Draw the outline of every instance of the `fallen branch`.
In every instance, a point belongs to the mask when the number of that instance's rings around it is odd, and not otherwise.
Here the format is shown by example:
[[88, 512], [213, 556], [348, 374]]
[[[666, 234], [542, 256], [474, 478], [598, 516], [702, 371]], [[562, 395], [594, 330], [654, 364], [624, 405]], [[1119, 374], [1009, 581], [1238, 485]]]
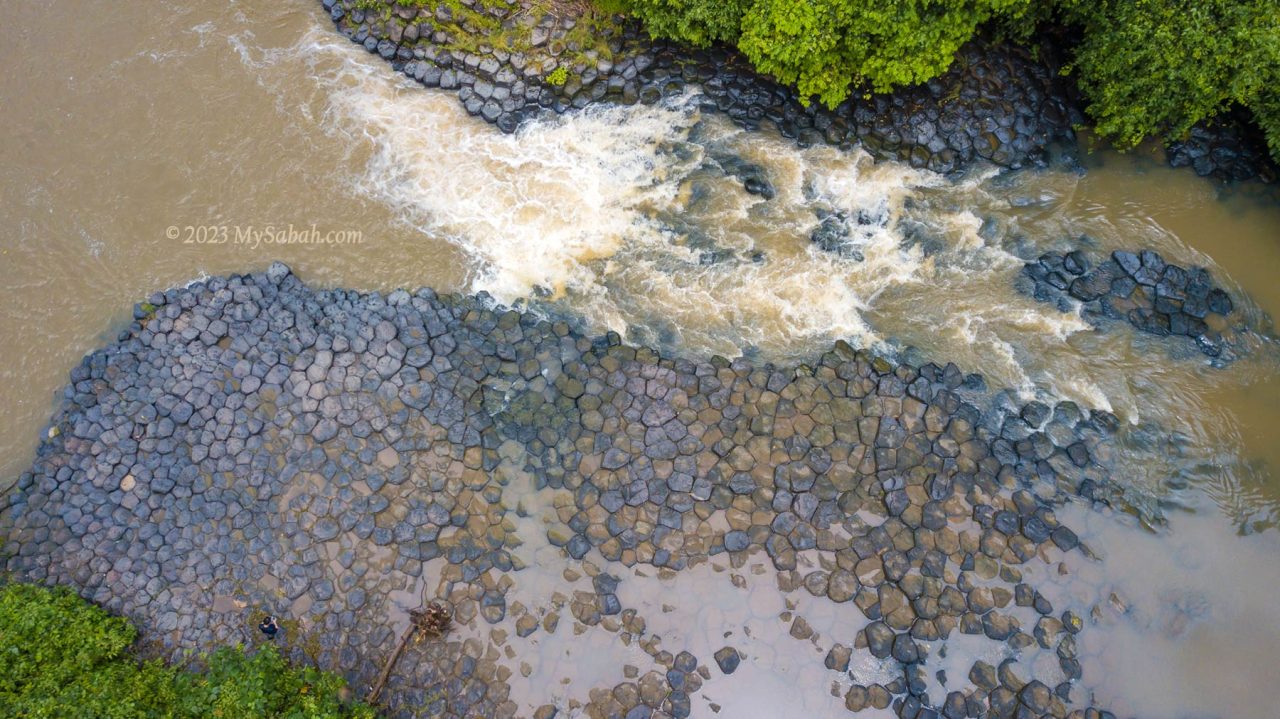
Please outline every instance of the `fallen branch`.
[[410, 641], [416, 638], [420, 639], [424, 636], [439, 636], [448, 630], [452, 617], [452, 610], [442, 602], [433, 601], [422, 610], [412, 610], [410, 614], [411, 622], [403, 634], [393, 653], [388, 659], [365, 702], [370, 705], [376, 704], [381, 692], [385, 686], [394, 667]]

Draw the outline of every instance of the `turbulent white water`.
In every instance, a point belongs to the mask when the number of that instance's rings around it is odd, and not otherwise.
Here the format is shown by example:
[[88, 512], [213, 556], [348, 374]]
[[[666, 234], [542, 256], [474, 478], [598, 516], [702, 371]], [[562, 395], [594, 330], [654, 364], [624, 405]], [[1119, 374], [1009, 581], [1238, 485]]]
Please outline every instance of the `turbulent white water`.
[[[317, 31], [287, 53], [289, 62], [306, 62], [324, 95], [325, 119], [332, 131], [365, 140], [372, 150], [354, 188], [395, 207], [421, 232], [450, 237], [473, 261], [469, 290], [485, 290], [507, 304], [531, 297], [565, 305], [598, 330], [614, 329], [640, 342], [735, 356], [749, 350], [780, 359], [807, 356], [840, 337], [862, 346], [918, 344], [940, 357], [976, 360], [1001, 383], [1029, 392], [1034, 385], [1011, 341], [1031, 334], [1059, 341], [1086, 327], [1077, 318], [1013, 293], [1009, 282], [1022, 266], [1017, 258], [977, 234], [981, 221], [960, 198], [980, 192], [981, 173], [957, 183], [936, 174], [828, 147], [800, 148], [777, 135], [739, 130], [720, 117], [703, 115], [688, 95], [656, 106], [610, 107], [529, 122], [515, 135], [460, 130], [471, 123], [450, 94], [429, 92], [387, 73], [384, 65], [338, 37]], [[850, 218], [844, 253], [825, 252], [809, 240], [823, 217], [834, 214]], [[742, 167], [756, 167], [778, 192], [770, 201], [743, 190]]]
[[[799, 339], [834, 334], [876, 340], [859, 314], [886, 285], [912, 281], [921, 263], [920, 252], [902, 252], [892, 231], [882, 228], [864, 238], [865, 263], [802, 250], [817, 217], [802, 217], [804, 173], [797, 150], [777, 142], [798, 170], [773, 180], [780, 194], [770, 207], [724, 178], [704, 178], [703, 197], [695, 197], [697, 176], [709, 161], [706, 146], [688, 141], [695, 128], [728, 145], [737, 132], [703, 119], [687, 99], [656, 107], [608, 108], [528, 124], [519, 134], [476, 133], [459, 137], [452, 130], [461, 112], [451, 98], [419, 92], [405, 93], [361, 64], [343, 63], [340, 77], [360, 79], [333, 96], [335, 114], [369, 134], [377, 146], [361, 188], [400, 207], [426, 231], [447, 233], [476, 260], [473, 290], [486, 290], [506, 303], [534, 295], [562, 300], [586, 315], [594, 326], [625, 331], [632, 326], [679, 334], [682, 344], [737, 354], [737, 343], [764, 344], [782, 327]], [[813, 190], [830, 205], [855, 212], [862, 206], [898, 207], [911, 186], [938, 180], [899, 166], [874, 167], [862, 157], [841, 158], [843, 171], [820, 179]], [[751, 231], [771, 214], [796, 248], [773, 248]], [[710, 266], [700, 263], [705, 250], [719, 251], [725, 258]], [[705, 196], [727, 189], [731, 202]], [[755, 251], [766, 252], [763, 261], [751, 260]]]
[[[982, 168], [956, 179], [824, 146], [803, 149], [771, 132], [745, 132], [715, 114], [702, 114], [693, 95], [652, 106], [602, 107], [529, 121], [515, 135], [504, 135], [465, 114], [451, 93], [426, 91], [340, 36], [316, 27], [291, 46], [260, 50], [251, 36], [232, 38], [234, 49], [263, 85], [296, 97], [297, 69], [306, 68], [311, 89], [306, 103], [279, 111], [317, 124], [348, 147], [351, 194], [387, 206], [425, 241], [447, 240], [464, 260], [467, 291], [486, 291], [505, 304], [567, 310], [595, 331], [616, 330], [634, 342], [700, 355], [710, 353], [785, 361], [806, 360], [838, 338], [892, 353], [917, 347], [920, 358], [956, 362], [965, 372], [981, 372], [993, 388], [1114, 411], [1135, 428], [1131, 485], [1151, 498], [1165, 495], [1169, 486], [1190, 483], [1219, 487], [1225, 504], [1239, 494], [1238, 471], [1208, 469], [1239, 462], [1232, 420], [1214, 415], [1214, 394], [1270, 372], [1272, 352], [1232, 376], [1206, 368], [1200, 355], [1172, 357], [1160, 341], [1127, 330], [1096, 333], [1072, 311], [1037, 302], [1014, 289], [1024, 261], [1050, 249], [1152, 247], [1176, 262], [1208, 265], [1253, 316], [1260, 314], [1225, 272], [1136, 203], [1094, 198], [1083, 174], [1065, 170], [1000, 175]], [[809, 238], [827, 217], [846, 218], [840, 253], [822, 249]], [[768, 200], [744, 191], [745, 176], [766, 178], [777, 194]], [[1171, 457], [1168, 443], [1150, 438], [1170, 435], [1188, 438]]]
[[[385, 291], [400, 286], [489, 291], [500, 299], [583, 316], [595, 331], [611, 328], [691, 356], [710, 352], [804, 361], [840, 336], [985, 373], [991, 386], [1113, 409], [1124, 420], [1111, 478], [1156, 503], [1194, 508], [1155, 537], [1113, 516], [1071, 506], [1060, 514], [1103, 559], [1042, 567], [1060, 586], [1054, 607], [1103, 610], [1082, 648], [1089, 656], [1080, 688], [1125, 715], [1179, 719], [1187, 715], [1271, 716], [1267, 661], [1280, 623], [1269, 589], [1276, 584], [1280, 394], [1275, 348], [1264, 343], [1224, 370], [1122, 324], [1101, 333], [1012, 289], [1023, 260], [1050, 249], [1153, 248], [1178, 265], [1204, 264], [1237, 301], [1250, 325], [1266, 326], [1263, 308], [1279, 314], [1280, 202], [1254, 200], [1154, 162], [1103, 151], [1084, 157], [1090, 168], [942, 177], [828, 148], [801, 149], [769, 132], [743, 133], [685, 100], [658, 107], [600, 109], [532, 122], [513, 138], [465, 115], [451, 93], [422, 90], [337, 34], [314, 0], [226, 4], [165, 0], [159, 9], [144, 3], [11, 3], [0, 97], [6, 137], [0, 153], [0, 225], [16, 229], [0, 245], [0, 335], [9, 338], [0, 367], [0, 485], [29, 466], [38, 435], [80, 355], [111, 341], [140, 297], [194, 277], [257, 270], [282, 259], [310, 284]], [[733, 677], [716, 676], [699, 695], [724, 707], [719, 716], [777, 715], [802, 704], [811, 716], [845, 715], [841, 702], [815, 683], [824, 657], [760, 618], [777, 611], [767, 571], [739, 589], [712, 565], [624, 585], [628, 604], [649, 605], [654, 629], [706, 655], [722, 642], [698, 629], [725, 623], [745, 628], [732, 641], [751, 655]], [[576, 700], [621, 678], [610, 671], [635, 647], [569, 629], [533, 634], [510, 663], [512, 693], [528, 716], [542, 700]], [[164, 234], [168, 225], [248, 226], [290, 222], [365, 233], [364, 245], [247, 247], [174, 243]], [[532, 541], [513, 595], [532, 608], [565, 582], [560, 551]], [[822, 251], [808, 241], [823, 212], [853, 219], [846, 257]], [[799, 609], [821, 633], [847, 641], [860, 619], [801, 599]], [[944, 664], [954, 688], [983, 648], [952, 639]], [[744, 192], [741, 175], [752, 164], [779, 192], [768, 202]], [[541, 537], [546, 516], [535, 511], [520, 524], [522, 536]], [[856, 665], [848, 681], [870, 682], [884, 666]], [[44, 37], [77, 49], [50, 63]], [[407, 589], [391, 600], [411, 608], [417, 595]], [[1132, 609], [1117, 615], [1115, 593]]]

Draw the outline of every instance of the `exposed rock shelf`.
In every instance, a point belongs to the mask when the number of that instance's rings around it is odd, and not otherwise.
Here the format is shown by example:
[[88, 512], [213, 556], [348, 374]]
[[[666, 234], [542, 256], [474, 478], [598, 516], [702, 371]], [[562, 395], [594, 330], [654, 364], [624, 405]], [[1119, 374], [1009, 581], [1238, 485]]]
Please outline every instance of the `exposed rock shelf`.
[[[811, 365], [782, 368], [743, 361], [673, 359], [621, 343], [616, 335], [590, 338], [561, 323], [494, 306], [487, 298], [314, 289], [277, 264], [262, 274], [212, 279], [154, 295], [136, 309], [134, 325], [75, 369], [46, 441], [0, 512], [7, 571], [27, 580], [65, 584], [138, 622], [147, 637], [174, 651], [242, 640], [262, 611], [281, 616], [292, 650], [366, 688], [408, 620], [405, 610], [434, 597], [452, 602], [458, 629], [450, 637], [407, 649], [384, 694], [395, 717], [421, 709], [450, 716], [512, 716], [508, 638], [570, 631], [560, 611], [583, 631], [606, 631], [646, 649], [653, 666], [590, 701], [602, 715], [687, 716], [696, 688], [733, 662], [728, 651], [699, 657], [646, 635], [644, 616], [619, 600], [618, 582], [646, 582], [638, 567], [676, 575], [713, 558], [767, 556], [777, 579], [748, 587], [751, 592], [806, 592], [825, 601], [854, 605], [871, 624], [833, 637], [824, 671], [844, 673], [851, 653], [867, 652], [897, 667], [895, 680], [848, 689], [848, 707], [894, 705], [901, 711], [989, 707], [1003, 717], [1023, 706], [1037, 714], [1082, 716], [1074, 635], [1084, 625], [1024, 582], [1018, 567], [1078, 550], [1079, 540], [1051, 511], [1066, 495], [1098, 496], [1108, 484], [1102, 464], [1114, 416], [1033, 402], [1014, 413], [984, 412], [961, 396], [965, 377], [955, 366], [901, 366], [839, 344]], [[1057, 678], [1020, 677], [1012, 667], [975, 664], [973, 686], [930, 696], [924, 661], [958, 631], [1031, 654], [1045, 652]], [[524, 582], [559, 582], [522, 562], [515, 548], [536, 538], [591, 576], [587, 586], [540, 607], [507, 599]], [[539, 524], [524, 519], [533, 496], [551, 497]], [[789, 628], [793, 637], [819, 639], [799, 615]]]
[[1080, 315], [1097, 325], [1107, 320], [1124, 320], [1140, 331], [1157, 336], [1187, 337], [1207, 356], [1225, 361], [1235, 355], [1223, 333], [1227, 318], [1233, 313], [1234, 303], [1226, 292], [1214, 284], [1207, 270], [1200, 267], [1185, 268], [1166, 262], [1159, 253], [1149, 250], [1139, 252], [1115, 251], [1110, 258], [1094, 263], [1085, 252], [1077, 250], [1068, 253], [1048, 252], [1024, 266], [1024, 275], [1030, 281], [1028, 291], [1038, 300], [1057, 303], [1064, 311], [1071, 309], [1072, 301], [1077, 302]]

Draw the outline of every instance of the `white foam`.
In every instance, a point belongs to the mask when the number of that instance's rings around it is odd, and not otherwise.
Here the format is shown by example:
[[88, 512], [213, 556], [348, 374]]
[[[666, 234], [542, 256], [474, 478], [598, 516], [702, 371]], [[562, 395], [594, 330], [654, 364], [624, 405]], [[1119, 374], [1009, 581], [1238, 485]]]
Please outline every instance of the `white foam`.
[[[371, 153], [355, 189], [395, 206], [411, 224], [430, 234], [446, 236], [474, 261], [469, 290], [486, 290], [505, 303], [536, 295], [563, 298], [601, 329], [664, 324], [691, 346], [732, 352], [744, 344], [778, 344], [778, 339], [844, 336], [870, 343], [878, 339], [860, 315], [886, 287], [913, 281], [922, 261], [919, 252], [902, 251], [892, 227], [879, 227], [858, 238], [866, 260], [858, 262], [810, 249], [806, 234], [817, 224], [810, 205], [815, 201], [852, 214], [865, 207], [899, 207], [912, 186], [943, 182], [938, 176], [893, 163], [872, 163], [866, 155], [824, 147], [801, 150], [784, 139], [745, 135], [719, 118], [705, 118], [686, 97], [653, 106], [603, 107], [526, 123], [516, 135], [502, 135], [467, 118], [452, 94], [424, 92], [338, 37], [307, 36], [293, 52], [310, 64], [317, 83], [327, 89], [325, 120], [334, 131], [368, 143]], [[699, 255], [658, 218], [687, 216], [683, 204], [691, 177], [705, 160], [700, 145], [687, 142], [693, 130], [767, 167], [782, 196], [764, 207], [737, 188], [737, 199], [696, 220], [715, 246], [745, 252], [762, 244], [748, 229], [764, 215], [794, 229], [792, 247], [766, 247], [764, 261], [699, 265]], [[279, 61], [272, 51], [250, 51], [242, 38], [236, 48], [252, 67]], [[671, 151], [673, 143], [693, 152], [692, 158]]]
[[[753, 346], [770, 359], [805, 358], [840, 337], [862, 346], [920, 346], [929, 357], [950, 359], [1028, 397], [1043, 389], [1101, 408], [1111, 405], [1101, 388], [1076, 386], [1078, 378], [1060, 360], [1046, 365], [1047, 348], [1089, 328], [1075, 315], [1017, 294], [1012, 286], [1023, 260], [979, 235], [983, 207], [1009, 205], [987, 181], [994, 170], [976, 171], [957, 181], [895, 162], [874, 162], [866, 153], [823, 146], [803, 148], [773, 133], [743, 131], [718, 115], [704, 116], [688, 95], [650, 106], [599, 106], [561, 116], [543, 115], [507, 136], [465, 114], [452, 92], [432, 92], [387, 70], [386, 64], [333, 33], [316, 29], [290, 48], [257, 48], [251, 35], [230, 39], [243, 61], [271, 81], [270, 67], [305, 63], [317, 88], [313, 101], [294, 110], [351, 141], [352, 190], [388, 204], [412, 227], [460, 248], [468, 261], [466, 290], [486, 291], [508, 304], [535, 297], [557, 302], [583, 317], [594, 331], [616, 330], [638, 342], [734, 356]], [[821, 250], [808, 237], [830, 213], [848, 219], [847, 255]], [[744, 164], [759, 166], [778, 194], [770, 201], [745, 193], [738, 172]], [[1052, 194], [1055, 203], [1074, 192], [1074, 179]]]

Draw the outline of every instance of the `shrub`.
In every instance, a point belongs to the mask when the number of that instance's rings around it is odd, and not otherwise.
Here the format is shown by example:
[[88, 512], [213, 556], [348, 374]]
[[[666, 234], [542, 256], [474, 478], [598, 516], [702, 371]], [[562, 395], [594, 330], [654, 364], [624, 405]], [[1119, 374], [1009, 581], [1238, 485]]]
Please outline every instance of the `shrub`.
[[737, 46], [758, 70], [796, 87], [804, 99], [815, 96], [832, 108], [854, 89], [882, 92], [899, 85], [923, 82], [947, 70], [957, 50], [987, 23], [1009, 38], [1030, 39], [1038, 23], [1051, 19], [1078, 28], [1080, 40], [1068, 71], [1075, 74], [1099, 133], [1126, 149], [1153, 135], [1167, 141], [1183, 136], [1193, 125], [1237, 104], [1249, 108], [1267, 137], [1272, 154], [1280, 162], [1280, 0], [1059, 0], [1037, 4], [1026, 0], [607, 0], [596, 0], [640, 18], [652, 36], [672, 38], [700, 46], [719, 41]]
[[29, 717], [33, 719], [149, 717], [247, 719], [274, 717], [294, 719], [372, 719], [374, 710], [364, 705], [344, 705], [338, 698], [344, 682], [338, 676], [310, 668], [292, 669], [273, 645], [267, 644], [250, 656], [241, 647], [223, 648], [208, 657], [204, 673], [185, 672], [154, 661], [139, 663], [126, 653], [137, 633], [127, 621], [86, 602], [67, 589], [11, 584], [0, 587], [0, 716]]
[[714, 42], [735, 43], [740, 35], [742, 18], [755, 0], [613, 0], [608, 3], [608, 10], [619, 10], [632, 14], [643, 21], [647, 30], [652, 36], [676, 39], [702, 48]]
[[1266, 137], [1272, 157], [1280, 163], [1280, 88], [1263, 96], [1252, 108], [1257, 123], [1264, 133]]
[[560, 87], [566, 84], [568, 77], [568, 69], [564, 66], [559, 66], [545, 77], [545, 81], [548, 85]]
[[998, 15], [1016, 16], [1025, 10], [1029, 0], [971, 0], [953, 3], [940, 3], [929, 0], [875, 0], [853, 3], [842, 0], [819, 0], [797, 3], [792, 0], [757, 0], [745, 17], [739, 47], [758, 69], [796, 86], [803, 97], [814, 95], [831, 108], [847, 97], [851, 83], [879, 92], [890, 91], [894, 86], [924, 82], [948, 69], [958, 49], [973, 37], [979, 25]]
[[1280, 119], [1277, 115], [1277, 85], [1280, 81], [1280, 3], [1272, 0], [1060, 0], [1065, 19], [1082, 27], [1082, 40], [1076, 48], [1071, 69], [1089, 102], [1087, 109], [1097, 125], [1097, 130], [1123, 148], [1132, 146], [1152, 135], [1168, 140], [1184, 135], [1195, 123], [1218, 114], [1235, 103], [1250, 108], [1266, 133], [1273, 154], [1280, 160]]
[[848, 96], [852, 86], [864, 86], [875, 91], [886, 91], [898, 85], [925, 81], [948, 69], [958, 48], [973, 37], [979, 26], [990, 19], [1016, 20], [1028, 10], [1031, 0], [963, 0], [951, 3], [932, 0], [805, 0], [619, 0], [626, 9], [643, 21], [651, 34], [701, 45], [717, 41], [735, 44], [759, 70], [797, 87], [803, 98], [815, 96], [832, 108]]

